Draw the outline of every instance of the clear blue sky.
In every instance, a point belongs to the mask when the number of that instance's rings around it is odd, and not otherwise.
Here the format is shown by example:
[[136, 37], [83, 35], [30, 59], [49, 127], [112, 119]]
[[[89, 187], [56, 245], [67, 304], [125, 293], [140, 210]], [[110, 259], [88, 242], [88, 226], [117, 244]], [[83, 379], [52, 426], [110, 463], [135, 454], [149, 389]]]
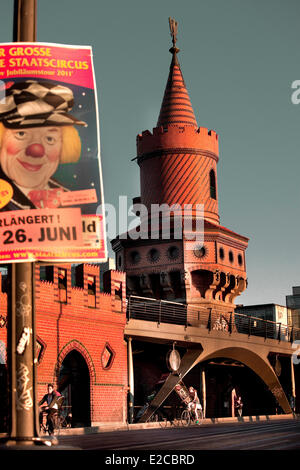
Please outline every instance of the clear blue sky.
[[[285, 305], [285, 295], [290, 294], [293, 285], [300, 285], [300, 219], [299, 215], [300, 135], [300, 106], [291, 104], [292, 82], [300, 78], [300, 4], [298, 0], [163, 0], [110, 0], [38, 0], [38, 41], [93, 46], [95, 70], [98, 91], [101, 137], [101, 150], [105, 201], [117, 205], [119, 195], [127, 195], [129, 199], [140, 194], [138, 165], [130, 160], [136, 156], [136, 135], [142, 131], [155, 127], [166, 82], [171, 57], [168, 51], [170, 44], [168, 17], [173, 16], [179, 23], [178, 46], [181, 50], [179, 60], [199, 125], [215, 130], [220, 135], [220, 160], [218, 166], [218, 183], [221, 224], [250, 238], [246, 259], [249, 284], [247, 291], [237, 299], [237, 303], [252, 304], [273, 302]], [[12, 37], [13, 0], [1, 0], [0, 42], [10, 42]]]

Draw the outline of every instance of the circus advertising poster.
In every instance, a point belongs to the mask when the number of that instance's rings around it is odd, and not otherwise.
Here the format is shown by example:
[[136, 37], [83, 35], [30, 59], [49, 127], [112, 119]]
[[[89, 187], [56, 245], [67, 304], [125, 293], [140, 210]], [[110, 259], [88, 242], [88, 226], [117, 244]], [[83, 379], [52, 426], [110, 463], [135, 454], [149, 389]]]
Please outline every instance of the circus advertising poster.
[[100, 153], [100, 140], [97, 97], [91, 46], [68, 46], [54, 43], [0, 43], [0, 263], [25, 261], [82, 262], [100, 262], [106, 260], [107, 253], [104, 221], [97, 208], [104, 206]]

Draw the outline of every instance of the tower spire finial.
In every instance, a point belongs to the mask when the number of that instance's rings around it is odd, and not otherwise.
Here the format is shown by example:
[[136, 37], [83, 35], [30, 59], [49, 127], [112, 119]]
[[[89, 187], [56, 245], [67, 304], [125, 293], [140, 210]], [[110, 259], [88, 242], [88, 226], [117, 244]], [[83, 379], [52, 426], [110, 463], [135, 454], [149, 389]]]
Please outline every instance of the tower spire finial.
[[169, 23], [170, 31], [172, 39], [173, 46], [169, 51], [173, 54], [175, 54], [179, 52], [179, 50], [176, 46], [177, 37], [178, 29], [178, 22], [173, 18], [169, 17]]
[[182, 74], [177, 55], [179, 50], [176, 46], [178, 27], [178, 23], [173, 18], [169, 17], [169, 23], [173, 46], [168, 50], [172, 53], [172, 57], [168, 79], [163, 99], [157, 124], [157, 127], [174, 124], [183, 125], [191, 125], [197, 127], [197, 123]]

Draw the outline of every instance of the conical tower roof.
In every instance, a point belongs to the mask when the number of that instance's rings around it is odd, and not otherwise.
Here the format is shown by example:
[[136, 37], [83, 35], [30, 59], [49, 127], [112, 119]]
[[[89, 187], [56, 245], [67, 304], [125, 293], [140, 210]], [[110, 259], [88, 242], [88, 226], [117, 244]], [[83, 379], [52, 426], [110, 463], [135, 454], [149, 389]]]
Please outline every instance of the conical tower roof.
[[186, 86], [183, 77], [177, 55], [179, 51], [176, 47], [174, 41], [173, 46], [170, 50], [172, 54], [172, 58], [168, 80], [166, 86], [157, 124], [158, 127], [173, 124], [191, 125], [197, 127], [197, 123]]

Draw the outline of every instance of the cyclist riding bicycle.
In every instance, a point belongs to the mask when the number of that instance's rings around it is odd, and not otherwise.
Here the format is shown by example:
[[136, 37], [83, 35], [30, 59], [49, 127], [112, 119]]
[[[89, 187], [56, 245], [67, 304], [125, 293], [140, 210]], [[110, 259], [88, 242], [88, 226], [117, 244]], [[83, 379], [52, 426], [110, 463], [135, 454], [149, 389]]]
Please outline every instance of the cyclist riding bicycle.
[[196, 389], [195, 389], [191, 386], [189, 389], [189, 393], [192, 400], [188, 405], [187, 407], [189, 411], [191, 411], [195, 414], [196, 422], [197, 424], [199, 421], [199, 417], [198, 410], [202, 410], [202, 406], [201, 406], [200, 402]]
[[[42, 425], [43, 419], [43, 414], [47, 414], [47, 423], [49, 434], [53, 434], [54, 430], [54, 424], [53, 420], [54, 416], [57, 412], [58, 408], [57, 399], [62, 396], [60, 393], [54, 390], [53, 384], [48, 384], [48, 393], [44, 395], [41, 401], [39, 402], [40, 412], [39, 421], [40, 419], [40, 425]], [[45, 402], [47, 404], [42, 407]]]

